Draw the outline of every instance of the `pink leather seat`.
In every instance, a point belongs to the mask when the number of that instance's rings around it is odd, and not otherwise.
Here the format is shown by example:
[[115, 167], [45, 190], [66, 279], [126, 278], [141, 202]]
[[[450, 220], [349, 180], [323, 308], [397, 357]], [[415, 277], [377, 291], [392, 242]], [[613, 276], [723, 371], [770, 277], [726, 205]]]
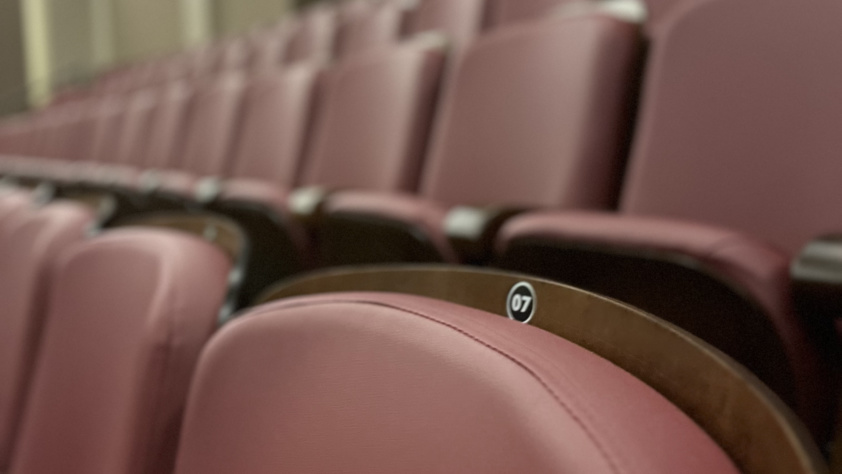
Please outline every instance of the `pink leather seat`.
[[484, 24], [486, 9], [486, 0], [421, 0], [415, 8], [409, 13], [407, 32], [410, 35], [434, 31], [444, 33], [451, 42], [459, 46], [463, 46], [480, 32]]
[[399, 2], [386, 2], [373, 5], [368, 11], [352, 17], [341, 23], [337, 33], [336, 48], [336, 56], [343, 58], [374, 49], [386, 47], [398, 41], [402, 31], [406, 9]]
[[202, 346], [214, 329], [227, 284], [230, 261], [221, 250], [193, 236], [167, 231], [139, 229], [121, 229], [103, 234], [65, 252], [57, 263], [48, 299], [46, 323], [30, 392], [10, 470], [16, 474], [166, 473], [172, 469], [184, 401], [194, 365]]
[[[438, 259], [458, 260], [445, 235], [445, 216], [451, 207], [459, 205], [481, 206], [494, 205], [520, 207], [548, 206], [587, 209], [608, 209], [613, 206], [622, 165], [622, 154], [628, 119], [628, 109], [638, 53], [638, 25], [595, 13], [572, 17], [558, 17], [512, 26], [483, 36], [467, 48], [447, 90], [417, 197], [406, 195], [380, 195], [369, 193], [340, 193], [330, 198], [326, 208], [332, 222], [353, 220], [355, 226], [377, 229], [370, 221], [374, 219], [404, 228], [403, 233], [419, 240], [418, 245], [431, 245]], [[345, 238], [346, 230], [326, 228], [325, 237], [334, 243], [328, 259], [337, 263], [358, 263], [346, 259], [360, 247], [358, 238]], [[372, 252], [387, 247], [381, 243], [371, 243]]]
[[489, 7], [489, 23], [493, 26], [499, 26], [526, 20], [533, 20], [549, 14], [554, 9], [562, 5], [575, 2], [580, 0], [487, 0], [490, 2]]
[[228, 73], [198, 85], [185, 138], [185, 146], [180, 157], [180, 168], [202, 175], [219, 175], [227, 173], [232, 143], [239, 120], [245, 81], [244, 75], [237, 73]]
[[292, 187], [295, 183], [308, 132], [316, 87], [316, 82], [320, 69], [311, 65], [302, 64], [297, 66], [291, 66], [282, 71], [268, 71], [251, 77], [244, 93], [242, 119], [232, 160], [233, 165], [227, 185], [232, 188], [247, 186], [254, 181], [260, 181], [272, 186]]
[[[842, 41], [842, 4], [824, 0], [800, 2], [711, 0], [684, 4], [654, 30], [638, 128], [632, 156], [620, 199], [621, 217], [605, 215], [567, 215], [549, 212], [516, 218], [503, 228], [498, 250], [511, 268], [526, 269], [526, 248], [541, 242], [541, 259], [548, 260], [559, 249], [585, 245], [607, 254], [662, 255], [709, 274], [761, 311], [756, 324], [749, 315], [706, 329], [734, 340], [726, 352], [741, 350], [746, 338], [767, 341], [754, 351], [755, 369], [769, 383], [768, 377], [790, 377], [790, 396], [779, 390], [813, 428], [829, 419], [821, 399], [824, 389], [814, 347], [806, 340], [803, 323], [795, 316], [790, 298], [789, 261], [810, 239], [839, 228], [838, 211], [831, 203], [842, 200], [842, 191], [835, 179], [842, 171], [838, 154], [842, 141], [834, 124], [842, 122], [842, 95], [837, 93], [842, 77], [842, 62], [834, 45]], [[658, 287], [637, 286], [638, 303], [645, 308], [664, 296]], [[711, 297], [702, 297], [694, 303], [686, 302], [661, 317], [684, 314]], [[695, 324], [703, 326], [708, 315], [699, 314]], [[746, 323], [764, 330], [746, 333]]]
[[[442, 44], [418, 41], [349, 58], [323, 74], [312, 139], [297, 181], [299, 186], [317, 186], [329, 188], [359, 188], [386, 191], [410, 191], [415, 189], [438, 84], [445, 57]], [[259, 201], [282, 213], [286, 208], [287, 188], [266, 181], [247, 185], [228, 186], [227, 196], [233, 199]], [[291, 178], [288, 174], [284, 180], [288, 183]]]
[[26, 402], [26, 396], [45, 318], [44, 300], [47, 296], [47, 286], [53, 260], [65, 249], [82, 239], [95, 218], [88, 209], [71, 203], [55, 203], [37, 210], [28, 195], [19, 193], [0, 195], [0, 305], [3, 316], [0, 320], [0, 471], [7, 472], [21, 414]]
[[251, 70], [258, 73], [275, 70], [281, 67], [286, 56], [292, 30], [291, 26], [285, 23], [274, 28], [258, 32], [250, 36], [250, 40], [252, 44], [252, 54], [250, 66]]
[[191, 107], [193, 103], [194, 88], [182, 80], [168, 84], [162, 88], [157, 104], [152, 114], [151, 122], [152, 126], [149, 132], [147, 143], [144, 152], [143, 164], [146, 168], [159, 169], [166, 169], [174, 167], [181, 152]]
[[292, 36], [286, 54], [286, 63], [292, 63], [302, 61], [325, 63], [333, 58], [337, 26], [337, 15], [334, 9], [319, 4], [301, 13], [293, 27], [295, 31]]
[[128, 100], [122, 125], [117, 140], [114, 162], [125, 165], [139, 166], [143, 163], [149, 135], [153, 125], [152, 120], [158, 100], [158, 91], [152, 90], [143, 90], [133, 94]]
[[215, 47], [215, 63], [213, 67], [215, 72], [220, 72], [244, 70], [249, 66], [252, 59], [252, 54], [251, 45], [246, 38], [234, 38], [224, 41]]
[[126, 106], [125, 101], [122, 97], [109, 97], [104, 99], [96, 106], [95, 115], [95, 122], [90, 150], [90, 154], [86, 161], [90, 161], [102, 163], [115, 161], [118, 144], [118, 139]]
[[256, 308], [220, 331], [203, 352], [189, 397], [176, 474], [340, 472], [349, 473], [579, 473], [738, 473], [722, 450], [693, 421], [650, 387], [597, 355], [542, 330], [470, 308], [426, 298], [394, 294], [350, 293], [292, 299]]
[[195, 191], [194, 187], [198, 179], [204, 176], [224, 176], [230, 172], [231, 156], [237, 131], [240, 124], [243, 94], [246, 84], [245, 74], [238, 72], [228, 72], [201, 81], [196, 87], [189, 119], [185, 131], [183, 146], [177, 155], [174, 169], [156, 171], [156, 178], [160, 181], [159, 188], [170, 193], [192, 197]]

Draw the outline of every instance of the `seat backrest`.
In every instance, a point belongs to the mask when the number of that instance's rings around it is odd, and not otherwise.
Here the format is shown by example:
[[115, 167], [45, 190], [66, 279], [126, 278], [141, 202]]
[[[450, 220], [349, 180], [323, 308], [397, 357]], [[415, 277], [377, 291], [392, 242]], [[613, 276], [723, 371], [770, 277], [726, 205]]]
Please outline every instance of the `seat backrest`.
[[196, 237], [172, 231], [119, 228], [82, 243], [65, 253], [57, 264], [47, 304], [47, 322], [11, 471], [17, 474], [43, 474], [60, 472], [70, 474], [110, 473], [123, 474], [171, 472], [185, 396], [197, 354], [213, 330], [226, 290], [230, 261], [220, 249]]
[[842, 94], [838, 94], [842, 76], [842, 60], [835, 45], [842, 42], [842, 4], [832, 0], [787, 1], [783, 0], [712, 0], [687, 3], [653, 33], [634, 148], [621, 199], [621, 209], [624, 213], [686, 219], [727, 227], [759, 236], [790, 252], [795, 252], [814, 236], [839, 230], [839, 213], [834, 203], [842, 199], [842, 189], [835, 178], [842, 173], [842, 136], [837, 129], [842, 120]]
[[286, 63], [305, 62], [325, 63], [333, 58], [338, 18], [334, 9], [321, 5], [317, 5], [303, 12], [293, 26], [294, 30], [287, 50]]
[[184, 137], [193, 100], [194, 91], [192, 86], [182, 80], [165, 85], [160, 92], [156, 106], [152, 113], [151, 126], [148, 139], [144, 151], [143, 163], [145, 167], [150, 168], [163, 169], [175, 166], [183, 149]]
[[216, 72], [236, 71], [246, 69], [250, 63], [252, 55], [251, 43], [245, 38], [237, 38], [224, 40], [214, 48], [214, 56], [215, 54], [213, 69]]
[[502, 26], [517, 22], [537, 19], [543, 16], [551, 14], [552, 10], [566, 3], [582, 1], [590, 1], [588, 0], [487, 0], [490, 2], [489, 7], [489, 24], [492, 26]]
[[350, 58], [335, 66], [323, 76], [316, 122], [301, 184], [343, 188], [364, 188], [378, 190], [413, 190], [417, 185], [418, 175], [445, 56], [443, 43], [427, 38]]
[[386, 1], [372, 6], [370, 10], [352, 17], [341, 23], [337, 32], [336, 49], [336, 55], [342, 59], [356, 54], [374, 49], [386, 47], [398, 41], [402, 32], [404, 17], [406, 10], [399, 2]]
[[117, 140], [115, 162], [123, 164], [139, 166], [143, 161], [147, 144], [148, 134], [152, 127], [153, 113], [158, 102], [157, 91], [147, 89], [136, 92], [129, 98]]
[[447, 204], [532, 206], [578, 208], [609, 208], [614, 204], [626, 145], [639, 52], [639, 25], [598, 13], [551, 17], [498, 30], [477, 39], [465, 52], [446, 91], [430, 156], [424, 171], [421, 194]]
[[267, 71], [250, 79], [243, 100], [242, 123], [233, 157], [232, 177], [261, 179], [289, 187], [294, 185], [309, 129], [316, 80], [319, 69], [310, 65], [290, 66], [282, 71]]
[[47, 296], [47, 283], [53, 261], [63, 250], [84, 238], [87, 230], [94, 221], [93, 213], [84, 207], [70, 203], [54, 203], [37, 210], [27, 198], [5, 196], [0, 198], [5, 202], [2, 207], [9, 207], [9, 199], [16, 199], [16, 214], [12, 216], [6, 215], [0, 227], [0, 302], [3, 309], [3, 316], [0, 320], [0, 471], [7, 472], [21, 414], [24, 407], [34, 361], [39, 344], [44, 317], [44, 301]]
[[484, 24], [486, 11], [486, 0], [421, 0], [415, 8], [410, 12], [407, 27], [407, 34], [412, 35], [432, 31], [444, 33], [453, 44], [460, 46], [465, 44], [480, 32]]
[[[742, 366], [701, 340], [671, 324], [629, 305], [573, 287], [522, 275], [467, 267], [417, 266], [402, 267], [393, 265], [364, 268], [327, 269], [282, 282], [263, 294], [262, 303], [305, 296], [330, 293], [378, 292], [416, 295], [466, 306], [542, 329], [580, 346], [610, 361], [656, 390], [687, 414], [725, 450], [743, 474], [817, 474], [825, 472], [825, 463], [815, 443], [804, 426], [777, 397]], [[547, 472], [592, 472], [587, 470], [547, 470]], [[624, 472], [637, 472], [640, 466], [629, 466]], [[659, 427], [648, 425], [647, 430], [660, 431]]]
[[199, 175], [218, 176], [225, 174], [229, 171], [231, 151], [236, 132], [239, 125], [243, 94], [246, 82], [245, 76], [238, 72], [228, 72], [201, 81], [197, 86], [189, 122], [187, 128], [184, 147], [180, 157], [179, 168]]
[[266, 71], [273, 71], [281, 67], [284, 61], [291, 35], [291, 27], [286, 23], [267, 30], [253, 33], [250, 38], [252, 52], [251, 59], [249, 66], [252, 71], [259, 73]]
[[115, 96], [103, 98], [100, 103], [96, 106], [93, 135], [90, 150], [90, 154], [86, 161], [105, 162], [114, 162], [118, 143], [117, 139], [119, 135], [126, 107], [126, 100], [119, 96]]
[[203, 354], [190, 396], [176, 474], [303, 472], [385, 473], [518, 472], [737, 473], [727, 455], [688, 417], [647, 385], [595, 354], [544, 331], [468, 307], [422, 297], [381, 293], [347, 293], [292, 299], [256, 308], [222, 330]]

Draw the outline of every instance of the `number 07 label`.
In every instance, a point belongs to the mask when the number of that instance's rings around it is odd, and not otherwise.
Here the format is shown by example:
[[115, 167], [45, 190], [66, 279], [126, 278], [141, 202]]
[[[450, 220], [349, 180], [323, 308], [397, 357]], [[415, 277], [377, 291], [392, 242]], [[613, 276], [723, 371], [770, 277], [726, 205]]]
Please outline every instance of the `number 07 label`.
[[537, 302], [534, 288], [527, 282], [519, 282], [512, 287], [508, 294], [507, 301], [507, 314], [509, 318], [524, 323], [528, 323], [534, 315]]

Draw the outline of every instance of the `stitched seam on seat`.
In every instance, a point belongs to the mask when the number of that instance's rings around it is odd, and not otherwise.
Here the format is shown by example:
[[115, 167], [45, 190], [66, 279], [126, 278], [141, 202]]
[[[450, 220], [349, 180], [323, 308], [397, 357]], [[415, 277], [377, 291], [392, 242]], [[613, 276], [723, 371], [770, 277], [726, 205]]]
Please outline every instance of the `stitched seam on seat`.
[[346, 299], [335, 299], [330, 301], [316, 302], [301, 302], [294, 304], [287, 303], [283, 308], [273, 307], [250, 315], [243, 320], [284, 309], [342, 303], [378, 306], [405, 312], [439, 324], [459, 333], [499, 354], [519, 366], [536, 380], [570, 416], [582, 429], [602, 455], [612, 471], [618, 474], [625, 471], [615, 459], [607, 446], [603, 444], [594, 431], [583, 422], [582, 416], [576, 414], [540, 376], [517, 358], [490, 343], [483, 340], [452, 324], [442, 321], [435, 317], [410, 309], [398, 306], [392, 303], [386, 303], [373, 301]]

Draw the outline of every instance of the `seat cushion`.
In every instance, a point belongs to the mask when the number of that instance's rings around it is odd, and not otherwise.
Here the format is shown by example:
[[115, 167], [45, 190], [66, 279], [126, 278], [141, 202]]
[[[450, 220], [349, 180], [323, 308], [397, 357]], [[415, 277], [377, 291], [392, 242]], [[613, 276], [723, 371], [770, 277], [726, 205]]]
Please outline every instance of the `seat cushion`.
[[737, 473], [721, 449], [683, 413], [645, 384], [600, 357], [549, 333], [498, 316], [444, 302], [406, 295], [350, 293], [293, 299], [257, 308], [222, 330], [204, 352], [190, 396], [176, 474], [337, 472], [354, 473], [527, 473], [572, 472], [581, 473]]
[[[764, 311], [757, 312], [763, 326], [782, 348], [786, 358], [780, 361], [792, 370], [794, 388], [794, 407], [811, 428], [822, 422], [822, 408], [827, 402], [823, 379], [826, 375], [815, 348], [809, 340], [804, 324], [792, 307], [789, 271], [790, 262], [785, 252], [762, 240], [743, 233], [718, 227], [676, 220], [613, 215], [605, 213], [567, 212], [533, 212], [516, 217], [505, 224], [498, 236], [496, 253], [501, 257], [514, 245], [520, 242], [545, 242], [561, 248], [571, 246], [609, 255], [633, 255], [674, 260], [678, 267], [688, 266], [701, 274], [710, 273], [727, 284], [733, 293], [740, 296], [745, 294]], [[753, 316], [740, 314], [744, 319], [729, 321], [710, 329], [718, 334], [736, 338], [739, 346], [746, 347], [745, 335], [739, 332]], [[763, 346], [756, 349], [749, 357], [775, 361], [769, 354], [771, 347]], [[651, 294], [658, 294], [653, 287], [646, 291], [646, 283], [629, 281], [627, 287]], [[681, 312], [691, 314], [692, 309], [685, 306], [693, 300], [687, 300]], [[775, 366], [774, 373], [786, 373], [781, 367]], [[709, 315], [712, 321], [717, 315]], [[665, 318], [672, 315], [660, 314]]]
[[[82, 240], [94, 219], [93, 212], [83, 206], [72, 203], [55, 203], [38, 210], [29, 203], [27, 208], [18, 203], [16, 215], [6, 215], [6, 219], [12, 217], [13, 225], [7, 227], [5, 219], [0, 225], [0, 306], [2, 313], [0, 320], [0, 472], [5, 472], [8, 468], [20, 418], [25, 403], [33, 366], [41, 338], [48, 287], [48, 280], [55, 258], [70, 246]], [[9, 207], [9, 197], [0, 199], [3, 203], [0, 207]]]
[[47, 306], [46, 324], [31, 392], [18, 439], [11, 471], [17, 474], [100, 474], [171, 473], [185, 397], [194, 365], [202, 346], [215, 328], [218, 314], [225, 296], [231, 263], [224, 251], [196, 237], [171, 231], [128, 228], [109, 232], [74, 247], [58, 260]]

